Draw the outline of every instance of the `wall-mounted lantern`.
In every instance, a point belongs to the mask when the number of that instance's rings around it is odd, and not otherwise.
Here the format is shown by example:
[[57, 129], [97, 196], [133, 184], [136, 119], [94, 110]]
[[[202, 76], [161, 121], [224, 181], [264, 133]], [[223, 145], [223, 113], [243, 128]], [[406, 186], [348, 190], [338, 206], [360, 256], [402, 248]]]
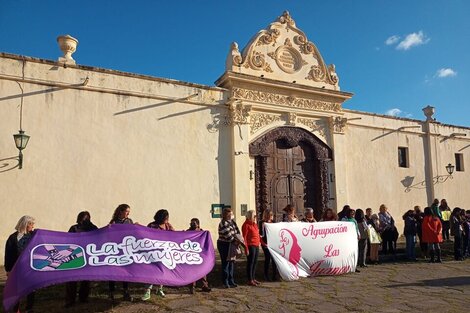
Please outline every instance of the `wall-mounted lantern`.
[[30, 136], [26, 135], [22, 129], [20, 129], [18, 134], [15, 134], [13, 135], [15, 143], [16, 146], [19, 151], [19, 159], [18, 168], [22, 170], [23, 158], [22, 150], [25, 149], [29, 140]]
[[[22, 128], [23, 116], [24, 89], [20, 82], [16, 81], [21, 91], [20, 113], [19, 120], [19, 133], [13, 135], [15, 143], [16, 146], [19, 151], [18, 164], [18, 168], [22, 170], [23, 160], [23, 156], [22, 149], [23, 151], [26, 147], [30, 138], [30, 136], [25, 134], [25, 133]], [[23, 58], [22, 67], [22, 77], [23, 81], [24, 81], [25, 74], [24, 76], [25, 69], [25, 61]]]
[[452, 177], [452, 175], [454, 171], [455, 166], [450, 163], [445, 167], [449, 175]]

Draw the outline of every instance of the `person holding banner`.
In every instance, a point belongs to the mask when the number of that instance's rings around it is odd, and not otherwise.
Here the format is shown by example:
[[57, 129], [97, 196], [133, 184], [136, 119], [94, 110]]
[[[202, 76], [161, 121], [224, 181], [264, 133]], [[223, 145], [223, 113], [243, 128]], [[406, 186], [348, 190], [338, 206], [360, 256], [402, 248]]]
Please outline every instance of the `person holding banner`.
[[264, 264], [264, 277], [265, 281], [270, 281], [269, 276], [269, 271], [270, 263], [272, 266], [273, 273], [272, 276], [272, 281], [276, 281], [277, 272], [277, 268], [274, 260], [268, 248], [267, 236], [266, 229], [266, 223], [273, 223], [274, 217], [272, 211], [266, 208], [263, 213], [263, 217], [261, 225], [261, 244], [263, 251], [265, 259]]
[[[174, 230], [173, 226], [169, 223], [169, 212], [165, 209], [160, 209], [155, 213], [154, 217], [154, 221], [148, 224], [147, 227], [153, 228], [158, 230], [169, 231], [174, 231]], [[145, 294], [140, 298], [144, 301], [150, 300], [151, 296], [151, 291], [154, 285], [150, 284], [147, 288]], [[160, 285], [156, 293], [158, 296], [165, 297], [165, 295], [162, 284]]]
[[[70, 227], [69, 232], [73, 233], [93, 231], [99, 229], [91, 221], [90, 213], [87, 211], [83, 211], [78, 214], [77, 219], [77, 224]], [[75, 303], [77, 291], [77, 282], [68, 282], [66, 285], [66, 302], [65, 307], [72, 307]], [[90, 281], [81, 281], [79, 291], [79, 298], [80, 302], [87, 302], [90, 291]]]
[[343, 220], [344, 217], [348, 218], [349, 210], [350, 212], [351, 208], [350, 205], [344, 205], [342, 211], [337, 214], [338, 215], [338, 219], [339, 221]]
[[286, 213], [283, 216], [283, 222], [297, 222], [299, 221], [297, 216], [295, 214], [295, 208], [293, 205], [289, 204], [282, 210]]
[[321, 221], [337, 221], [338, 219], [338, 217], [334, 211], [330, 208], [329, 208], [324, 211]]
[[[349, 208], [345, 213], [344, 217], [340, 220], [354, 223], [357, 237], [358, 243], [361, 238], [361, 233], [360, 235], [358, 224], [356, 219], [355, 218], [355, 210], [351, 208]], [[360, 271], [356, 268], [355, 272], [359, 273]]]
[[354, 223], [358, 240], [360, 239], [360, 235], [357, 221], [355, 217], [356, 210], [349, 208], [349, 209], [345, 214], [341, 221], [346, 221]]
[[[13, 268], [20, 255], [32, 237], [35, 223], [35, 219], [30, 216], [22, 216], [19, 220], [15, 228], [16, 231], [12, 234], [11, 234], [7, 240], [5, 248], [5, 254], [4, 265], [7, 277]], [[34, 293], [30, 293], [27, 298], [26, 312], [32, 312], [33, 308], [34, 300]], [[13, 312], [19, 312], [19, 307], [20, 303], [18, 302], [14, 307]]]
[[[113, 214], [112, 218], [109, 224], [135, 224], [129, 217], [130, 211], [130, 206], [127, 204], [120, 204], [115, 210]], [[122, 282], [123, 290], [123, 301], [133, 301], [128, 291], [129, 287], [128, 282]], [[110, 280], [109, 285], [109, 297], [113, 302], [114, 300], [115, 282]]]
[[[190, 228], [186, 230], [189, 231], [203, 231], [203, 230], [200, 226], [200, 222], [198, 218], [192, 218], [190, 222]], [[208, 279], [207, 281], [207, 276], [205, 276], [199, 280], [202, 282], [202, 291], [205, 292], [211, 292], [211, 288], [209, 286]], [[195, 294], [195, 290], [197, 282], [195, 280], [190, 286], [190, 292], [191, 294]]]
[[222, 270], [222, 280], [224, 288], [234, 288], [238, 286], [234, 280], [234, 263], [235, 261], [232, 255], [233, 248], [239, 245], [240, 243], [239, 239], [236, 237], [240, 235], [240, 231], [233, 218], [233, 213], [231, 207], [224, 207], [222, 214], [222, 219], [219, 224], [218, 229], [219, 237], [217, 241], [217, 248], [219, 252], [221, 260]]
[[242, 232], [245, 244], [245, 252], [247, 256], [247, 271], [248, 285], [253, 286], [257, 286], [261, 283], [255, 279], [256, 267], [258, 259], [259, 252], [260, 238], [259, 229], [257, 225], [256, 214], [255, 210], [249, 210], [246, 214], [246, 220], [242, 226]]
[[317, 222], [315, 218], [314, 217], [313, 209], [308, 207], [305, 210], [305, 214], [304, 218], [301, 219], [301, 222], [312, 223], [313, 223]]

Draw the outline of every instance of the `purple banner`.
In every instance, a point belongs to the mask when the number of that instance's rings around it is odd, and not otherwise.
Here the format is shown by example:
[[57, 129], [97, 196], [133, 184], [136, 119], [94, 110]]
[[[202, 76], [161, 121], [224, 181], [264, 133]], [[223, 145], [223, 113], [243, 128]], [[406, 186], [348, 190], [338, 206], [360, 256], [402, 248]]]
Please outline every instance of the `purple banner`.
[[205, 276], [213, 269], [215, 262], [215, 255], [210, 233], [206, 231], [163, 231], [137, 225], [114, 224], [95, 231], [78, 233], [69, 233], [41, 230], [37, 230], [18, 260], [9, 275], [4, 291], [3, 304], [6, 311], [10, 310], [20, 299], [32, 291], [49, 285], [71, 281], [89, 280], [94, 281], [122, 281], [137, 282], [170, 286], [181, 286], [189, 284]]

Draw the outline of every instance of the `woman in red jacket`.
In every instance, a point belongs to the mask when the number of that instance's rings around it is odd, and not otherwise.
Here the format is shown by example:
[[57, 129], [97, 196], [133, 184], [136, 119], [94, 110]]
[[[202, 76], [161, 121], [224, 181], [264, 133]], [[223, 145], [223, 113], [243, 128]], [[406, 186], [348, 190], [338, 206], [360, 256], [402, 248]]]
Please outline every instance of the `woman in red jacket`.
[[254, 210], [249, 210], [246, 214], [246, 220], [242, 226], [242, 232], [245, 243], [245, 252], [247, 256], [247, 275], [249, 282], [248, 284], [252, 286], [256, 286], [260, 284], [255, 278], [256, 268], [257, 261], [259, 252], [260, 240], [259, 227], [258, 229], [257, 223], [256, 214]]
[[436, 262], [441, 263], [441, 250], [439, 244], [442, 240], [442, 225], [440, 219], [437, 217], [432, 215], [432, 210], [427, 206], [424, 210], [424, 218], [422, 224], [422, 241], [428, 243], [431, 249], [430, 252], [430, 263]]

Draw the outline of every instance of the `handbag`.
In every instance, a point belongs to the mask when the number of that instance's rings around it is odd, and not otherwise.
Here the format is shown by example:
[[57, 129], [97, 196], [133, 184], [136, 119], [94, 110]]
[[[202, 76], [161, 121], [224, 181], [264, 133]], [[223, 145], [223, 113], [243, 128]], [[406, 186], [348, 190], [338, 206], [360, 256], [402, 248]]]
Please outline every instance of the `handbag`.
[[234, 261], [238, 258], [241, 258], [242, 254], [243, 256], [242, 251], [240, 246], [241, 245], [236, 242], [231, 242], [230, 245], [229, 249], [229, 253], [227, 257], [227, 261]]
[[372, 225], [368, 225], [368, 234], [369, 240], [371, 244], [380, 244], [382, 241], [382, 239], [380, 235], [375, 229]]

